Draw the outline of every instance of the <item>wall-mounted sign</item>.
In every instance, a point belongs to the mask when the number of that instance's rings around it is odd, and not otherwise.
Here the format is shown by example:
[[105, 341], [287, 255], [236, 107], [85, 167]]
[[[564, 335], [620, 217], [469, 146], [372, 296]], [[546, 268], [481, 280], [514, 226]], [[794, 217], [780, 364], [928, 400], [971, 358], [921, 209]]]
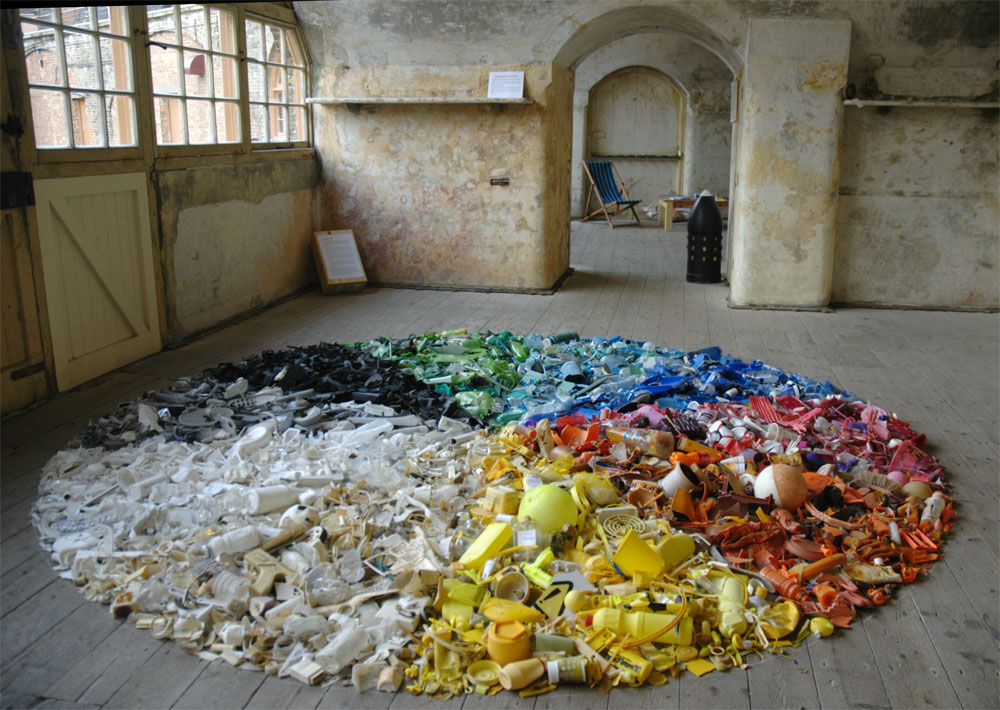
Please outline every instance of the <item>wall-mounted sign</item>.
[[507, 71], [505, 72], [490, 72], [488, 88], [488, 98], [523, 98], [524, 75], [524, 71]]

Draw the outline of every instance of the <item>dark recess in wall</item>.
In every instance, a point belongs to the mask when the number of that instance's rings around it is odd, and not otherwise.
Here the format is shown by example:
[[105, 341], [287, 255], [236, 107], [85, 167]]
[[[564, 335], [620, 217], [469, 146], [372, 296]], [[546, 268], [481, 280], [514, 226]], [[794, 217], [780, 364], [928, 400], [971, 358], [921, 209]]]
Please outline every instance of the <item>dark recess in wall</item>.
[[964, 0], [945, 4], [908, 3], [900, 21], [909, 38], [925, 48], [946, 40], [954, 40], [960, 44], [969, 44], [976, 47], [985, 47], [996, 46], [1000, 41], [1000, 4], [995, 0]]

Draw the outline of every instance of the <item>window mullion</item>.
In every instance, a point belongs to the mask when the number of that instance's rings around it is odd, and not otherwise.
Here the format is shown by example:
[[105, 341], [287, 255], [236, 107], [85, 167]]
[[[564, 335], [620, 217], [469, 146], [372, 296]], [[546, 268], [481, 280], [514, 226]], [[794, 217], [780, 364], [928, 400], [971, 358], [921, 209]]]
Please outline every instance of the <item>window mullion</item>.
[[68, 66], [62, 27], [61, 22], [61, 12], [56, 11], [56, 17], [60, 24], [54, 31], [56, 44], [60, 57], [60, 76], [62, 87], [64, 110], [64, 118], [67, 134], [68, 148], [76, 148], [73, 126], [72, 111], [72, 103], [70, 97], [70, 91], [68, 79]]
[[241, 126], [241, 139], [240, 143], [243, 152], [249, 154], [251, 150], [250, 103], [248, 69], [248, 57], [246, 39], [245, 14], [242, 8], [237, 8], [235, 21], [236, 25], [235, 37], [237, 50], [236, 60], [238, 71], [239, 95], [238, 107]]
[[144, 5], [133, 5], [126, 8], [131, 37], [130, 47], [131, 55], [131, 85], [134, 91], [133, 108], [136, 118], [135, 138], [149, 166], [155, 158], [156, 137], [154, 112], [155, 100], [152, 87], [151, 65], [149, 55], [146, 9]]
[[[214, 83], [214, 51], [212, 43], [212, 36], [211, 13], [208, 6], [203, 6], [203, 10], [207, 39], [207, 46], [206, 50], [207, 62], [206, 70], [208, 77], [208, 89], [210, 112], [210, 131], [211, 141], [214, 145], [219, 143], [217, 131], [216, 105], [215, 100], [216, 95]], [[220, 49], [221, 47], [221, 37], [220, 39]]]
[[[99, 35], [95, 33], [91, 38], [91, 45], [95, 55], [95, 61], [98, 92], [97, 96], [98, 102], [98, 123], [101, 134], [101, 147], [109, 147], [110, 143], [105, 105], [106, 96], [104, 91], [103, 60]], [[93, 7], [89, 8], [93, 25], [97, 27], [96, 9]], [[83, 107], [86, 111], [86, 100]]]

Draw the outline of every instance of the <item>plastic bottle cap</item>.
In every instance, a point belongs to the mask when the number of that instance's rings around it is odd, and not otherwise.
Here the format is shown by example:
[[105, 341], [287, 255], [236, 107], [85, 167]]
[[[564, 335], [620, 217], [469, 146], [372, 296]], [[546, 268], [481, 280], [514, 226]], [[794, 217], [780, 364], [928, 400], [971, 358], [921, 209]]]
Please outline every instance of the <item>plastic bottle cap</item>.
[[472, 680], [478, 684], [482, 684], [491, 686], [499, 682], [499, 674], [502, 668], [500, 664], [494, 661], [484, 659], [471, 664], [467, 669], [467, 673]]
[[684, 661], [688, 661], [698, 657], [698, 648], [691, 646], [680, 646], [675, 651], [675, 657], [679, 660]]

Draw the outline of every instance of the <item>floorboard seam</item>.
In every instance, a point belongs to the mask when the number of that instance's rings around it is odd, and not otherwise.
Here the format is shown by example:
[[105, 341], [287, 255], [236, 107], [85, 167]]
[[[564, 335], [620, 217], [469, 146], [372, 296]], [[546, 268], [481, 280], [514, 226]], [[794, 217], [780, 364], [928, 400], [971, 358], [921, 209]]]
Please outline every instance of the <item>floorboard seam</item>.
[[[966, 707], [945, 662], [940, 653], [936, 644], [932, 643], [930, 645], [953, 691], [964, 709]], [[904, 587], [902, 591], [909, 599], [913, 605], [920, 620], [921, 625], [929, 638], [933, 640], [934, 636], [931, 630], [927, 625], [922, 612], [910, 589]]]

